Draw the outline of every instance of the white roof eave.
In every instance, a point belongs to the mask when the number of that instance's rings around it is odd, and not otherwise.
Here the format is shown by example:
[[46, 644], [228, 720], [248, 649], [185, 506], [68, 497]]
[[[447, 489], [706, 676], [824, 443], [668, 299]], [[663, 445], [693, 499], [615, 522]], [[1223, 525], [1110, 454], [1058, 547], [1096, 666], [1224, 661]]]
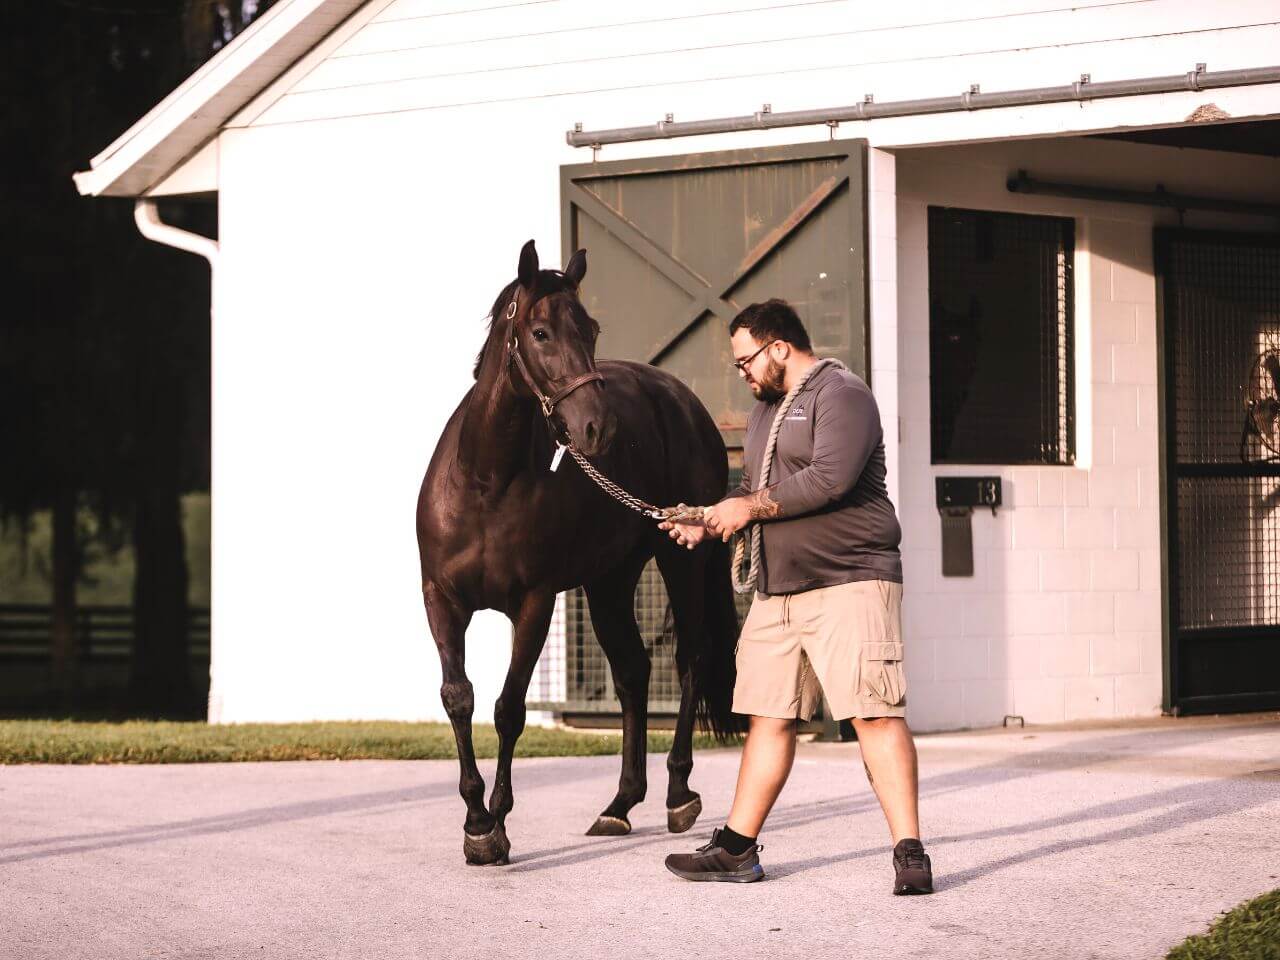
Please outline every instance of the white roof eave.
[[280, 0], [90, 162], [91, 169], [72, 175], [79, 193], [88, 196], [140, 196], [213, 138], [230, 117], [334, 30], [363, 4], [364, 0]]

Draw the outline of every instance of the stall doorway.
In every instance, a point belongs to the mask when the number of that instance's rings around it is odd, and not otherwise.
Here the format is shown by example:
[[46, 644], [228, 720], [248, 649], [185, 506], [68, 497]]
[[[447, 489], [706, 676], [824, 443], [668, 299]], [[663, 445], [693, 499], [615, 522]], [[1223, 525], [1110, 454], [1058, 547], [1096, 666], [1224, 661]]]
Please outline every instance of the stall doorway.
[[1162, 384], [1162, 461], [1164, 474], [1165, 618], [1165, 708], [1178, 714], [1259, 710], [1280, 708], [1280, 236], [1157, 230], [1155, 236]]

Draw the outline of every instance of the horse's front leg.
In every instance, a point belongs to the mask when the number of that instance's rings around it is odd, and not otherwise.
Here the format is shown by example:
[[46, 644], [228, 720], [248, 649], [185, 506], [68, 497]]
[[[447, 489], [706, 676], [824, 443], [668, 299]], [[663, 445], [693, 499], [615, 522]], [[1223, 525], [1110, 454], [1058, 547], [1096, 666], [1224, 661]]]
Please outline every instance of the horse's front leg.
[[555, 603], [554, 590], [527, 594], [514, 620], [515, 627], [512, 657], [504, 686], [495, 706], [495, 725], [499, 740], [498, 760], [493, 790], [489, 802], [489, 811], [496, 821], [498, 830], [505, 836], [505, 818], [514, 806], [511, 771], [515, 745], [526, 724], [526, 699], [531, 677], [545, 642]]
[[596, 635], [609, 662], [623, 717], [622, 769], [617, 793], [586, 834], [593, 836], [625, 835], [630, 832], [629, 810], [645, 798], [647, 787], [646, 765], [647, 755], [647, 718], [650, 663], [634, 614], [635, 589], [643, 563], [643, 558], [635, 568], [619, 572], [586, 588], [591, 619]]
[[693, 767], [692, 744], [695, 721], [696, 695], [693, 661], [698, 654], [706, 655], [705, 640], [704, 579], [707, 575], [703, 559], [682, 548], [665, 546], [657, 551], [658, 566], [666, 585], [677, 637], [676, 662], [681, 692], [679, 709], [667, 764], [669, 777], [666, 802], [668, 811], [668, 831], [679, 834], [690, 829], [703, 810], [700, 795], [689, 788], [689, 778]]
[[485, 864], [505, 862], [509, 846], [483, 802], [484, 782], [476, 764], [472, 738], [472, 716], [474, 709], [474, 691], [465, 671], [465, 632], [473, 612], [432, 584], [426, 583], [423, 589], [428, 622], [440, 656], [442, 671], [441, 699], [453, 727], [460, 768], [459, 791], [467, 806], [467, 814], [464, 823], [464, 854], [468, 863]]

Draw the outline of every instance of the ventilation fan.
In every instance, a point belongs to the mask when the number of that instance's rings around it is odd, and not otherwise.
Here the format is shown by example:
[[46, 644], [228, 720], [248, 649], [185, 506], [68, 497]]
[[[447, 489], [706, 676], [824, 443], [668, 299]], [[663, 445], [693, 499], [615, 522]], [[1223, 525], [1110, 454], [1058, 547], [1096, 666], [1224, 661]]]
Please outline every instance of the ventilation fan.
[[1264, 460], [1280, 460], [1280, 350], [1272, 349], [1260, 354], [1250, 370], [1244, 391], [1245, 420], [1241, 438], [1240, 456], [1242, 461], [1247, 461], [1248, 443], [1250, 436], [1256, 437], [1264, 450]]

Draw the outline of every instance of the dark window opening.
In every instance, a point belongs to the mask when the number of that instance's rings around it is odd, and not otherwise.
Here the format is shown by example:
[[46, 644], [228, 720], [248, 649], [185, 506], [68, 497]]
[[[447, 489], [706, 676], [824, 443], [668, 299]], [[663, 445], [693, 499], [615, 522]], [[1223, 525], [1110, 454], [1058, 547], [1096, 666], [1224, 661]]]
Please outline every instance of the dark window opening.
[[1030, 464], [1070, 464], [1074, 463], [1073, 284], [1074, 223], [1072, 219], [936, 207], [930, 207], [928, 240], [930, 317], [931, 461], [935, 463]]

